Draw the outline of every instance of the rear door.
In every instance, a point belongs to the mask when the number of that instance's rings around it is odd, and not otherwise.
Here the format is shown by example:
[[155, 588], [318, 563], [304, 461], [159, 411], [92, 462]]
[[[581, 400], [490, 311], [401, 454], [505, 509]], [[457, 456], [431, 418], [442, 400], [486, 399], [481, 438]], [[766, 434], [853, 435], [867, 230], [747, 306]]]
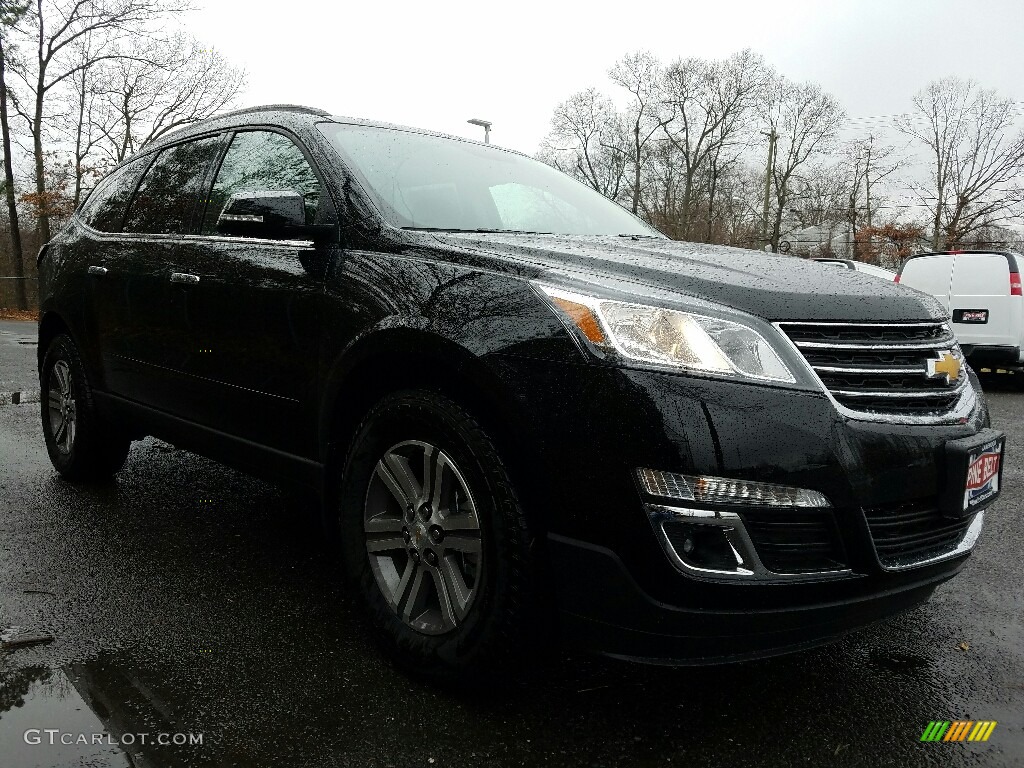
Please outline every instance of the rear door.
[[928, 293], [937, 299], [948, 312], [950, 305], [950, 291], [954, 266], [954, 257], [950, 254], [937, 254], [911, 258], [906, 262], [900, 275], [900, 284]]
[[293, 138], [276, 129], [241, 130], [233, 135], [218, 170], [195, 236], [181, 245], [180, 262], [198, 280], [187, 288], [188, 306], [184, 315], [190, 346], [183, 365], [190, 380], [187, 418], [214, 429], [298, 456], [315, 456], [315, 416], [321, 305], [329, 246], [315, 247], [310, 242], [236, 237], [217, 233], [217, 218], [230, 195], [236, 192], [294, 190], [304, 197], [308, 224], [336, 222], [321, 181], [307, 156]]
[[[950, 308], [953, 319], [953, 327], [961, 344], [984, 345], [1018, 346], [1019, 320], [1019, 298], [1010, 296], [1010, 263], [1004, 254], [988, 253], [961, 253], [956, 256], [950, 300]], [[985, 317], [984, 322], [979, 321], [979, 317]], [[979, 312], [988, 313], [982, 316]]]
[[86, 347], [98, 350], [99, 360], [92, 361], [102, 372], [102, 389], [110, 389], [110, 381], [116, 379], [125, 353], [124, 341], [129, 330], [125, 326], [129, 317], [126, 299], [127, 273], [125, 262], [130, 260], [134, 245], [123, 241], [120, 234], [128, 203], [140, 178], [154, 156], [148, 155], [136, 159], [113, 171], [93, 190], [77, 216], [85, 225], [86, 235], [78, 242], [84, 251], [82, 262], [87, 274], [86, 323], [89, 335], [96, 343]]

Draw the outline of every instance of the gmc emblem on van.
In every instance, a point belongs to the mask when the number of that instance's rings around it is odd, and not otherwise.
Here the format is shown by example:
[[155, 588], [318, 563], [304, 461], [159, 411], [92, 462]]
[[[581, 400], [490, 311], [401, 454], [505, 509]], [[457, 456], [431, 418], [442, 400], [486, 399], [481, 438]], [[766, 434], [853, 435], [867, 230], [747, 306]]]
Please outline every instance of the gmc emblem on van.
[[932, 379], [937, 378], [944, 377], [947, 384], [957, 381], [960, 375], [962, 364], [959, 358], [949, 350], [943, 350], [938, 353], [938, 359], [927, 359], [927, 376]]

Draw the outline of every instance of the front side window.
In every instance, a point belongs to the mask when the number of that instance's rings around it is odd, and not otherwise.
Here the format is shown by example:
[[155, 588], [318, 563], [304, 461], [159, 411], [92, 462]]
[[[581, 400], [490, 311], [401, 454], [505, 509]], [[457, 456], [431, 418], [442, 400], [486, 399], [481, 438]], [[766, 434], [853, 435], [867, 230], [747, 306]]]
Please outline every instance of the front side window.
[[302, 195], [305, 203], [306, 224], [314, 223], [320, 202], [321, 191], [318, 179], [297, 145], [284, 135], [268, 131], [245, 131], [235, 135], [221, 165], [207, 205], [202, 228], [202, 234], [215, 234], [218, 217], [231, 195], [240, 192], [275, 191], [293, 191]]
[[499, 148], [406, 130], [325, 122], [317, 126], [361, 180], [386, 218], [400, 227], [454, 231], [498, 231], [576, 235], [636, 235], [661, 238], [661, 234], [607, 198], [542, 162]]
[[131, 232], [165, 234], [183, 234], [187, 232], [208, 164], [214, 156], [219, 143], [219, 137], [208, 137], [168, 147], [161, 151], [143, 178], [133, 199], [124, 226], [124, 231]]
[[86, 224], [94, 229], [106, 232], [120, 232], [127, 202], [149, 160], [146, 156], [132, 161], [120, 167], [104, 178], [88, 197], [79, 215]]

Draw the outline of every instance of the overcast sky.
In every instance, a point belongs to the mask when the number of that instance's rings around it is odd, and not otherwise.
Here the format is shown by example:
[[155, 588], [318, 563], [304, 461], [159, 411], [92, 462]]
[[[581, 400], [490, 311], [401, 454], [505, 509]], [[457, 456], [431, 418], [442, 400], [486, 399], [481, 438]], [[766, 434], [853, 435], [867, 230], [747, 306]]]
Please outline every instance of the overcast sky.
[[761, 52], [779, 71], [796, 80], [815, 80], [840, 99], [852, 121], [848, 125], [884, 130], [887, 120], [857, 121], [909, 111], [911, 96], [930, 80], [949, 74], [972, 78], [1010, 98], [1024, 100], [1024, 2], [1020, 0], [776, 0], [768, 3], [730, 0], [655, 2], [636, 0], [614, 3], [523, 0], [509, 3], [385, 0], [353, 2], [200, 0], [188, 29], [249, 72], [249, 85], [244, 104], [287, 102], [319, 106], [337, 114], [384, 120], [480, 139], [481, 129], [465, 124], [473, 116], [494, 122], [493, 142], [532, 154], [547, 131], [553, 107], [573, 92], [593, 85], [612, 92], [605, 73], [625, 53], [646, 48], [666, 62], [681, 56], [723, 57], [747, 46]]

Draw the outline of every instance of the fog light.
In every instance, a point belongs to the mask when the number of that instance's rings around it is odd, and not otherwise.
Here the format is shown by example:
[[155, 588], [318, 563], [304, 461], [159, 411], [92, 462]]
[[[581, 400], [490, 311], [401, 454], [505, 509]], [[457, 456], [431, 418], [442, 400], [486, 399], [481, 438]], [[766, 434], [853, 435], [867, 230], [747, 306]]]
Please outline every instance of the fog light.
[[669, 521], [664, 523], [664, 534], [680, 558], [690, 567], [721, 572], [735, 572], [738, 566], [742, 564], [728, 540], [728, 532], [726, 528]]
[[827, 498], [817, 491], [766, 483], [708, 476], [693, 476], [642, 468], [637, 470], [637, 476], [645, 493], [663, 498], [710, 504], [726, 504], [746, 506], [792, 508], [826, 508], [831, 506]]

